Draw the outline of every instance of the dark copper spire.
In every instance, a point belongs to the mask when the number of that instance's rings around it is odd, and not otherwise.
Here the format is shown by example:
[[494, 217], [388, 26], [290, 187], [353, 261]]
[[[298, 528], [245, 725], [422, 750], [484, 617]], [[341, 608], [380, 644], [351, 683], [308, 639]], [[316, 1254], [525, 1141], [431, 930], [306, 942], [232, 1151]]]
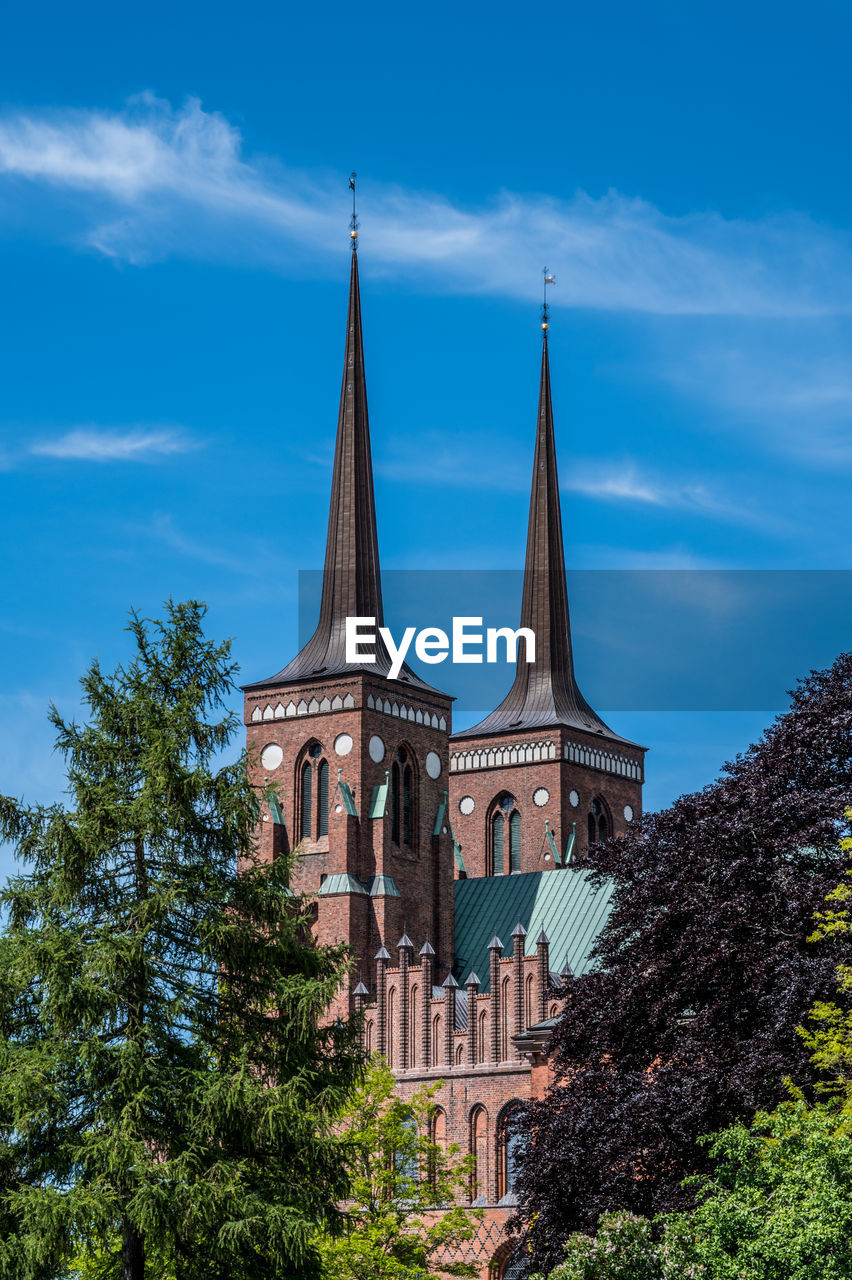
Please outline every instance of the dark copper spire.
[[487, 718], [474, 727], [457, 733], [455, 737], [478, 736], [506, 731], [564, 725], [617, 738], [582, 697], [574, 676], [551, 395], [547, 329], [547, 315], [545, 310], [540, 390], [520, 625], [533, 631], [536, 638], [536, 660], [531, 664], [524, 661], [523, 642], [519, 644], [515, 680], [505, 699]]
[[[345, 617], [375, 617], [377, 628], [383, 624], [383, 613], [363, 348], [357, 246], [357, 223], [353, 213], [351, 270], [343, 376], [334, 461], [320, 615], [316, 631], [296, 657], [278, 674], [255, 685], [277, 684], [361, 669], [386, 676], [391, 661], [380, 639], [376, 646], [376, 664], [346, 664]], [[398, 678], [402, 682], [429, 688], [405, 665]]]

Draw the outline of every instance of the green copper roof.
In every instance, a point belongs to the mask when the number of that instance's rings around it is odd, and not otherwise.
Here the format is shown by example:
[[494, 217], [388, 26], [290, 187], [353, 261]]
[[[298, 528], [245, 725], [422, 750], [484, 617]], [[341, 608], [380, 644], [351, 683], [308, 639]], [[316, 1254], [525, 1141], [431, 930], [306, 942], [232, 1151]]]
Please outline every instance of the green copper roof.
[[374, 876], [366, 883], [350, 873], [334, 873], [327, 876], [318, 890], [318, 896], [330, 896], [340, 894], [357, 894], [361, 895], [399, 897], [401, 896], [394, 880], [391, 876], [383, 875]]
[[401, 897], [400, 893], [393, 878], [387, 875], [375, 875], [366, 884], [366, 889], [370, 896], [380, 896]]
[[348, 783], [339, 779], [338, 786], [340, 792], [344, 807], [347, 813], [357, 818], [358, 814], [357, 808], [352, 790]]
[[367, 890], [362, 882], [350, 873], [335, 873], [327, 876], [318, 891], [318, 896], [329, 896], [337, 894], [352, 894], [367, 895]]
[[591, 967], [587, 956], [609, 915], [612, 886], [608, 884], [596, 889], [592, 886], [590, 872], [570, 868], [455, 881], [455, 967], [466, 974], [472, 968], [483, 977], [481, 991], [488, 990], [490, 970], [488, 944], [495, 934], [505, 942], [503, 955], [511, 955], [511, 935], [516, 924], [521, 923], [526, 930], [525, 951], [528, 956], [536, 953], [536, 940], [543, 929], [550, 941], [549, 964], [550, 971], [561, 972], [567, 961], [574, 975], [581, 975]]

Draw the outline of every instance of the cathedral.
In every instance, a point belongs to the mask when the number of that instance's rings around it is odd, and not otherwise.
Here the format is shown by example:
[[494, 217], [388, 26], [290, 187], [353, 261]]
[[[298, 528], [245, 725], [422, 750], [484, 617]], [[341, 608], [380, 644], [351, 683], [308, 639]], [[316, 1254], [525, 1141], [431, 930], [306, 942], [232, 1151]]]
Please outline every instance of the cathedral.
[[440, 1079], [433, 1139], [456, 1143], [475, 1158], [469, 1201], [484, 1208], [484, 1219], [466, 1254], [484, 1280], [508, 1280], [524, 1272], [504, 1229], [514, 1205], [513, 1118], [519, 1106], [547, 1085], [546, 1049], [564, 985], [587, 968], [590, 949], [608, 915], [608, 891], [591, 885], [583, 861], [588, 844], [623, 830], [640, 815], [645, 750], [610, 729], [583, 698], [575, 677], [570, 632], [545, 314], [520, 625], [536, 636], [535, 662], [517, 661], [513, 683], [502, 702], [476, 726], [453, 733], [451, 696], [426, 683], [406, 666], [391, 680], [389, 655], [379, 641], [375, 663], [346, 663], [346, 617], [383, 617], [360, 302], [357, 232], [353, 230], [346, 338], [320, 611], [316, 631], [297, 655], [277, 673], [245, 687], [245, 723], [257, 784], [276, 783], [278, 798], [260, 815], [259, 838], [263, 858], [298, 851], [292, 886], [316, 899], [315, 935], [321, 943], [347, 942], [355, 959], [349, 991], [341, 993], [337, 1014], [363, 1009], [366, 1048], [388, 1060], [402, 1095]]

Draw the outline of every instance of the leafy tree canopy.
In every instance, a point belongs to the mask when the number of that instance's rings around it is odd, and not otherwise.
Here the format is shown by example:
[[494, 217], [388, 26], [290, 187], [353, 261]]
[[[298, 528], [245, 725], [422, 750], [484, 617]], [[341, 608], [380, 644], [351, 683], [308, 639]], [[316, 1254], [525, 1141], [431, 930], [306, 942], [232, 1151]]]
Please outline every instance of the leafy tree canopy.
[[645, 1215], [690, 1206], [696, 1194], [683, 1178], [710, 1170], [709, 1150], [697, 1146], [697, 1138], [774, 1107], [785, 1095], [785, 1081], [790, 1075], [807, 1088], [816, 1075], [797, 1029], [815, 1003], [829, 998], [839, 957], [836, 938], [809, 946], [814, 915], [841, 872], [841, 816], [852, 792], [852, 654], [844, 654], [826, 671], [810, 674], [793, 693], [790, 709], [712, 785], [645, 819], [637, 830], [590, 851], [589, 862], [599, 877], [614, 882], [614, 911], [597, 945], [598, 969], [571, 982], [553, 1039], [554, 1084], [543, 1101], [530, 1107], [531, 1142], [519, 1177], [520, 1213], [540, 1265], [554, 1265], [570, 1232], [594, 1226], [601, 1214], [623, 1209]]
[[365, 1079], [347, 1103], [340, 1117], [341, 1154], [349, 1173], [350, 1197], [346, 1207], [346, 1230], [336, 1237], [323, 1230], [318, 1240], [325, 1280], [423, 1280], [432, 1275], [476, 1276], [477, 1268], [455, 1260], [459, 1247], [473, 1236], [483, 1215], [458, 1203], [470, 1186], [471, 1157], [461, 1155], [457, 1146], [435, 1139], [432, 1127], [436, 1109], [433, 1098], [441, 1083], [417, 1090], [408, 1101], [397, 1096], [393, 1074], [381, 1059], [372, 1061]]
[[837, 1106], [824, 1104], [809, 1108], [802, 1098], [782, 1104], [771, 1114], [759, 1114], [751, 1126], [736, 1124], [707, 1141], [709, 1155], [717, 1161], [714, 1173], [697, 1180], [698, 1207], [690, 1211], [661, 1215], [654, 1221], [626, 1213], [603, 1216], [596, 1238], [577, 1233], [568, 1238], [563, 1262], [550, 1273], [550, 1280], [850, 1280], [852, 1276], [852, 1140]]

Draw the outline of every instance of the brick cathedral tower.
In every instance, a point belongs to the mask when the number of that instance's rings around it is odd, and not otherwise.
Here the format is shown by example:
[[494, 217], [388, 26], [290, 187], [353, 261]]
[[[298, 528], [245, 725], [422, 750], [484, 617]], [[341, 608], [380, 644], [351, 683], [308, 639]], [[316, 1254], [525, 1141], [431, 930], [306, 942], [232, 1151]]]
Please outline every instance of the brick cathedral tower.
[[514, 683], [501, 704], [478, 725], [455, 734], [451, 743], [451, 815], [469, 877], [543, 871], [582, 856], [590, 842], [623, 830], [640, 813], [644, 749], [614, 733], [584, 700], [575, 678], [570, 629], [549, 367], [547, 314], [545, 308], [540, 388], [520, 626], [531, 629], [537, 638], [535, 663], [526, 663], [521, 641]]
[[448, 967], [452, 958], [453, 850], [445, 822], [451, 700], [404, 667], [395, 681], [387, 678], [391, 660], [380, 642], [375, 664], [347, 664], [345, 649], [346, 616], [383, 618], [362, 334], [356, 230], [353, 224], [351, 271], [343, 376], [334, 462], [320, 614], [315, 633], [295, 658], [276, 675], [244, 687], [248, 746], [255, 749], [255, 777], [278, 785], [280, 802], [261, 814], [260, 847], [266, 859], [299, 848], [293, 888], [317, 895], [316, 935], [321, 942], [347, 941], [366, 984], [375, 990], [375, 956], [383, 947], [395, 951], [401, 934], [430, 939], [438, 964]]

